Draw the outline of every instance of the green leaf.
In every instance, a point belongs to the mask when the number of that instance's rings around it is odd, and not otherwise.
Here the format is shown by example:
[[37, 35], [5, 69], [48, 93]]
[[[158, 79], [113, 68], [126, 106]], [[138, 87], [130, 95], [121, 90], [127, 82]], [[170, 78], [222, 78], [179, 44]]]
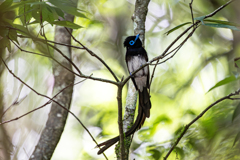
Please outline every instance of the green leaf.
[[10, 29], [9, 32], [9, 38], [14, 41], [18, 43], [19, 44], [18, 40], [17, 39], [17, 34], [16, 30], [12, 29]]
[[155, 149], [148, 150], [150, 151], [148, 152], [152, 153], [152, 157], [156, 160], [159, 160], [161, 156], [161, 152], [159, 150]]
[[28, 30], [23, 26], [18, 24], [13, 24], [13, 27], [16, 28], [16, 32], [23, 35], [29, 36], [30, 34]]
[[54, 20], [58, 20], [59, 17], [55, 9], [56, 8], [48, 5], [46, 6], [47, 8], [53, 15]]
[[178, 155], [180, 155], [182, 158], [184, 155], [184, 150], [183, 149], [179, 147], [175, 147], [174, 149]]
[[203, 21], [206, 16], [200, 16], [202, 17], [197, 17], [193, 19], [196, 20]]
[[59, 1], [53, 0], [49, 0], [50, 4], [51, 3], [62, 10], [69, 14], [80, 17], [84, 18], [88, 18], [82, 13], [78, 12], [78, 9], [76, 7], [72, 7], [72, 6], [65, 4], [64, 6], [64, 3], [59, 3]]
[[171, 118], [167, 117], [169, 116], [163, 115], [161, 116], [158, 117], [158, 119], [157, 117], [153, 123], [153, 125], [158, 125], [158, 124], [163, 122], [166, 123], [170, 123], [171, 122]]
[[42, 20], [43, 22], [46, 21], [50, 23], [51, 25], [52, 23], [55, 19], [52, 12], [47, 6], [48, 5], [42, 5]]
[[6, 37], [8, 34], [9, 30], [7, 28], [3, 27], [0, 26], [0, 36], [2, 37]]
[[240, 114], [240, 102], [235, 109], [232, 117], [232, 121], [234, 121], [236, 117], [238, 117]]
[[240, 140], [240, 133], [239, 131], [234, 140], [233, 147], [236, 143], [236, 142]]
[[9, 52], [11, 52], [11, 48], [10, 41], [8, 38], [5, 37], [1, 39], [0, 42], [0, 48], [4, 48], [7, 47]]
[[240, 67], [240, 59], [236, 61], [235, 62], [239, 69]]
[[51, 24], [53, 24], [66, 27], [74, 29], [78, 29], [83, 27], [81, 26], [69, 21], [55, 21]]
[[18, 11], [20, 18], [21, 22], [25, 25], [27, 21], [28, 22], [32, 17], [32, 7], [29, 5], [22, 5], [24, 6], [20, 6]]
[[208, 92], [209, 92], [215, 88], [219, 87], [220, 86], [224, 85], [237, 80], [238, 78], [239, 80], [239, 77], [237, 78], [233, 75], [230, 76], [220, 81], [211, 88], [210, 88]]
[[164, 34], [168, 35], [174, 31], [188, 24], [191, 24], [191, 22], [188, 22], [181, 24], [171, 29]]
[[47, 3], [44, 2], [33, 1], [28, 3], [26, 3], [32, 6], [37, 5], [42, 5]]
[[13, 1], [14, 0], [5, 0], [0, 6], [0, 12], [4, 12], [5, 11], [12, 5]]
[[229, 25], [221, 24], [207, 23], [203, 23], [203, 25], [217, 28], [228, 28], [228, 29], [240, 31], [240, 29], [237, 28], [237, 27]]
[[51, 7], [54, 9], [55, 9], [55, 10], [58, 15], [59, 16], [63, 18], [64, 19], [65, 19], [64, 14], [64, 12], [60, 9], [55, 7]]
[[40, 23], [40, 15], [39, 10], [35, 9], [37, 10], [33, 10], [32, 13], [32, 15], [35, 20]]
[[227, 25], [236, 26], [240, 27], [240, 24], [235, 23], [227, 21], [217, 20], [210, 19], [206, 19], [203, 21], [211, 22], [219, 24], [223, 24]]
[[27, 25], [37, 24], [41, 22], [37, 20], [36, 20], [31, 22]]
[[[8, 8], [8, 10], [12, 10], [16, 8], [18, 8], [18, 7], [30, 2], [34, 2], [36, 0], [30, 0], [32, 1], [29, 0], [27, 1], [22, 1], [15, 4], [14, 4]], [[15, 2], [15, 1], [14, 0], [14, 2]]]

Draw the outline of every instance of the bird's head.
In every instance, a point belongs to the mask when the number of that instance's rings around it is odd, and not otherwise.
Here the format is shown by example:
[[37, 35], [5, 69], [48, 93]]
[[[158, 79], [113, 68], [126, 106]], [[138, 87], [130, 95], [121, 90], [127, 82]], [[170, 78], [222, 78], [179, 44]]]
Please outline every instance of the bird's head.
[[142, 43], [140, 39], [139, 38], [139, 34], [136, 36], [130, 36], [125, 39], [124, 43], [124, 47], [131, 48], [137, 48], [142, 47]]

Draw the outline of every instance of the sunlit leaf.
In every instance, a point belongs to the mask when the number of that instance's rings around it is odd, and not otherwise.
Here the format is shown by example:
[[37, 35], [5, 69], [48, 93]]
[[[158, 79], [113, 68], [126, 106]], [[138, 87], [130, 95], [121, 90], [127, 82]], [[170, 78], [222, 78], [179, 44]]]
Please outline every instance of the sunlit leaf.
[[195, 116], [196, 114], [193, 110], [189, 109], [186, 111], [187, 114]]
[[217, 28], [228, 28], [228, 29], [240, 31], [240, 29], [237, 28], [237, 27], [229, 25], [222, 24], [208, 23], [204, 23], [203, 25]]
[[237, 79], [234, 75], [230, 75], [232, 76], [227, 77], [224, 79], [220, 81], [207, 91], [209, 92], [215, 88], [216, 88], [223, 85], [230, 83], [237, 80], [238, 78], [239, 80], [239, 76]]
[[175, 147], [174, 151], [175, 150], [177, 154], [177, 155], [184, 156], [184, 150], [183, 149], [179, 147]]
[[185, 128], [185, 126], [180, 126], [174, 133], [175, 136], [179, 136]]
[[232, 121], [234, 121], [236, 117], [238, 117], [240, 114], [240, 102], [235, 109], [232, 117]]
[[191, 22], [188, 22], [181, 24], [171, 29], [164, 34], [168, 35], [174, 31], [188, 24], [191, 24]]
[[152, 156], [155, 160], [159, 160], [161, 156], [161, 152], [159, 150], [155, 149], [152, 149], [148, 151], [152, 154]]
[[78, 29], [83, 27], [79, 25], [69, 21], [55, 21], [51, 23], [53, 24], [66, 27], [74, 29]]
[[153, 125], [158, 124], [162, 122], [169, 123], [171, 122], [171, 119], [165, 115], [163, 115], [159, 117], [154, 121]]

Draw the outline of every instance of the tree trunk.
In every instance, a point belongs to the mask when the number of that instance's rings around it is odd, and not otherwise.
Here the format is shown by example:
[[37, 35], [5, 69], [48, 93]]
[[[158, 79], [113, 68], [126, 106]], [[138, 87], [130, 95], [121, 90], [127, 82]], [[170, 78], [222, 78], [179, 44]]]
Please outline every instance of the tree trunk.
[[[30, 158], [32, 160], [40, 160], [44, 159], [49, 160], [51, 158], [63, 132], [66, 121], [68, 115], [67, 111], [60, 107], [56, 103], [52, 103], [51, 109], [49, 115], [46, 125], [40, 137], [40, 139], [33, 153]], [[53, 61], [53, 72], [55, 81], [54, 86], [53, 92], [53, 96], [59, 92], [59, 91], [68, 86], [68, 88], [65, 89], [56, 97], [54, 99], [65, 107], [69, 109], [71, 104], [73, 89], [73, 85], [69, 86], [69, 85], [74, 83], [74, 76], [72, 73], [65, 69], [57, 63]], [[71, 36], [64, 27], [56, 26], [55, 31], [55, 36], [54, 41], [67, 44], [71, 44]], [[56, 51], [54, 51], [54, 58], [63, 65], [72, 71], [72, 67], [70, 63]], [[66, 46], [55, 45], [58, 49], [62, 51], [70, 60], [72, 56], [71, 53], [71, 48]], [[65, 20], [73, 21], [74, 16], [65, 13]], [[75, 1], [76, 7], [77, 5], [77, 1]], [[71, 32], [73, 30], [67, 29]]]

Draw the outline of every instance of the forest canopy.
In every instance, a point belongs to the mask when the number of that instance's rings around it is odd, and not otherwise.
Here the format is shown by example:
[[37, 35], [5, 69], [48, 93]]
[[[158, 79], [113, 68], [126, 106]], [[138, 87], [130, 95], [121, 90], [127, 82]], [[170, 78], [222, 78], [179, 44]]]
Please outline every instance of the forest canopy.
[[[125, 60], [126, 49], [123, 44], [126, 37], [135, 35], [139, 33], [144, 47], [148, 54], [149, 63], [143, 64], [150, 67], [150, 86], [151, 104], [150, 117], [146, 119], [144, 125], [133, 136], [129, 153], [129, 159], [147, 159], [151, 160], [170, 159], [239, 159], [240, 119], [239, 87], [240, 55], [240, 21], [239, 0], [211, 0], [207, 1], [187, 0], [157, 0], [149, 1], [145, 24], [144, 32], [137, 31], [135, 1], [103, 0], [70, 1], [62, 0], [24, 0], [6, 0], [0, 2], [0, 52], [1, 56], [0, 69], [1, 78], [0, 97], [1, 132], [0, 137], [1, 145], [0, 157], [7, 159], [34, 159], [35, 147], [40, 141], [45, 127], [50, 124], [49, 117], [56, 115], [51, 127], [57, 127], [54, 123], [63, 122], [59, 138], [50, 156], [51, 160], [104, 159], [115, 159], [120, 158], [114, 154], [114, 146], [105, 151], [105, 155], [97, 155], [98, 150], [97, 144], [119, 135], [119, 106], [122, 102], [123, 113], [126, 104], [130, 88], [127, 81], [131, 81]], [[55, 108], [62, 109], [62, 114], [51, 112]]]

